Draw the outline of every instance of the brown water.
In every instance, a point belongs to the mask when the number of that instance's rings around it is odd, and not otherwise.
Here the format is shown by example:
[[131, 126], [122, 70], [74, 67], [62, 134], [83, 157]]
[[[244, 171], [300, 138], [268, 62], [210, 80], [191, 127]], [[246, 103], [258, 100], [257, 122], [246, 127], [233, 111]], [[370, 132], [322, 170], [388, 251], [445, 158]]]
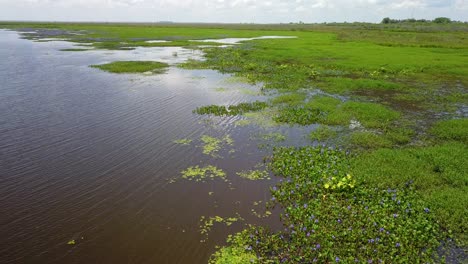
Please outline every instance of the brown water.
[[[209, 118], [191, 113], [196, 107], [208, 104], [230, 104], [266, 98], [244, 94], [241, 89], [259, 90], [259, 87], [229, 81], [230, 76], [207, 70], [199, 71], [184, 70], [172, 67], [164, 75], [118, 75], [103, 72], [87, 66], [117, 60], [157, 60], [175, 64], [191, 57], [199, 59], [200, 53], [179, 48], [142, 48], [132, 51], [104, 51], [64, 52], [59, 49], [73, 47], [70, 43], [60, 42], [37, 43], [19, 38], [16, 32], [0, 31], [0, 263], [206, 263], [216, 244], [222, 244], [228, 234], [241, 230], [246, 223], [267, 224], [274, 228], [280, 228], [277, 214], [263, 221], [250, 213], [254, 201], [270, 199], [268, 188], [277, 180], [251, 181], [239, 178], [235, 172], [252, 168], [270, 152], [258, 148], [258, 134], [279, 131], [289, 136], [288, 144], [301, 144], [306, 141], [300, 136], [305, 131], [295, 128], [279, 127], [268, 129], [251, 126], [235, 126], [240, 117]], [[226, 171], [231, 185], [217, 180], [199, 183], [179, 179], [173, 184], [169, 179], [180, 178], [180, 171], [194, 165], [215, 165]], [[218, 137], [229, 135], [234, 139], [234, 154], [225, 149], [220, 152], [221, 159], [202, 154], [200, 138], [203, 134]], [[216, 224], [205, 243], [200, 243], [199, 221], [201, 216], [234, 216], [237, 212], [246, 220], [227, 227]], [[189, 137], [195, 141], [189, 146], [176, 145], [172, 140]], [[215, 91], [219, 87], [226, 87], [228, 92]], [[76, 240], [76, 245], [66, 245], [69, 240]]]

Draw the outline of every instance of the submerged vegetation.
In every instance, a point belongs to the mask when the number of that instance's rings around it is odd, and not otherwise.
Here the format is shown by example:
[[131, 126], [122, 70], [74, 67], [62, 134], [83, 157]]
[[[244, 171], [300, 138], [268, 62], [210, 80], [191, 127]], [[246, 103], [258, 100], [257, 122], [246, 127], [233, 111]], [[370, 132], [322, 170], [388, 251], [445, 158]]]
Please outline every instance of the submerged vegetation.
[[165, 63], [153, 61], [117, 61], [110, 63], [97, 65], [93, 65], [90, 67], [101, 69], [101, 70], [113, 73], [144, 73], [148, 72], [153, 73], [162, 73], [166, 70], [169, 65]]
[[[243, 103], [231, 106], [217, 105], [202, 106], [193, 111], [198, 114], [220, 116], [243, 115], [248, 119], [240, 121], [246, 124], [252, 120], [263, 126], [283, 124], [316, 128], [305, 136], [321, 143], [335, 145], [334, 149], [326, 147], [276, 148], [272, 156], [270, 168], [275, 175], [284, 178], [270, 189], [272, 197], [266, 209], [280, 208], [284, 230], [272, 231], [265, 227], [251, 226], [237, 234], [229, 236], [227, 245], [218, 249], [211, 257], [210, 263], [395, 263], [430, 263], [444, 260], [438, 250], [446, 239], [454, 239], [456, 251], [466, 251], [467, 243], [468, 165], [468, 126], [466, 108], [468, 104], [468, 61], [466, 57], [468, 49], [468, 25], [440, 19], [436, 21], [398, 21], [387, 18], [380, 24], [337, 24], [317, 25], [295, 24], [273, 25], [148, 25], [14, 24], [4, 23], [3, 27], [38, 29], [38, 34], [25, 33], [23, 37], [38, 40], [51, 28], [58, 32], [54, 37], [68, 39], [77, 43], [91, 43], [93, 48], [110, 49], [129, 49], [139, 46], [189, 46], [196, 49], [199, 44], [215, 46], [220, 44], [193, 41], [189, 40], [231, 37], [255, 37], [264, 35], [297, 36], [293, 39], [256, 40], [229, 47], [204, 47], [205, 61], [190, 60], [179, 66], [188, 69], [212, 69], [233, 75], [233, 79], [247, 83], [262, 84], [262, 92], [270, 92], [275, 96], [266, 102]], [[198, 181], [217, 178], [226, 179], [226, 173], [212, 165], [204, 167], [195, 166], [182, 171], [183, 178]], [[116, 72], [142, 72], [165, 69], [167, 65], [144, 65], [134, 61], [133, 65], [115, 64], [94, 66]], [[203, 154], [218, 158], [222, 145], [232, 145], [232, 139], [202, 136]], [[216, 223], [234, 223], [221, 217], [203, 218], [205, 234]], [[239, 176], [249, 179], [268, 178], [267, 171], [240, 171]], [[265, 139], [283, 141], [285, 136], [274, 135]], [[191, 144], [190, 140], [177, 140], [176, 144]], [[466, 261], [466, 253], [461, 253], [461, 259]], [[148, 40], [166, 40], [162, 42], [148, 42]], [[341, 146], [350, 152], [337, 150]], [[68, 31], [82, 34], [72, 36]]]

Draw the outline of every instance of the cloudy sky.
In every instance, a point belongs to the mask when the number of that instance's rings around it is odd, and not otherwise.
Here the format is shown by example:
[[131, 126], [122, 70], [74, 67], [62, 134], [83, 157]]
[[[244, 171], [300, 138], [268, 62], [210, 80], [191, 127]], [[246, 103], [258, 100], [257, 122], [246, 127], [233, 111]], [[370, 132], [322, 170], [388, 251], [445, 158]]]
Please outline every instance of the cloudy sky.
[[468, 21], [468, 0], [0, 0], [0, 20], [31, 20], [54, 21], [120, 21], [143, 22], [168, 21], [183, 22], [221, 22], [228, 23], [235, 22], [250, 23], [307, 22], [351, 22], [356, 21], [379, 22], [383, 17], [400, 18], [423, 18], [430, 19], [441, 16], [449, 17], [456, 20]]

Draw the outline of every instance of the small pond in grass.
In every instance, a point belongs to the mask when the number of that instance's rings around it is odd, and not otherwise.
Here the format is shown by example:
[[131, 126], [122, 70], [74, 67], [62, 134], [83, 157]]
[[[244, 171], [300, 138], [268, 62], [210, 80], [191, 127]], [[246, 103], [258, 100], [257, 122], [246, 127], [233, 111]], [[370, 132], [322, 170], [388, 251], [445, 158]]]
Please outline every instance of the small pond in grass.
[[[141, 48], [125, 51], [94, 50], [79, 52], [60, 51], [76, 47], [65, 41], [37, 42], [21, 39], [17, 32], [0, 30], [0, 254], [2, 263], [206, 263], [215, 246], [224, 243], [227, 235], [241, 230], [245, 224], [266, 224], [274, 228], [281, 228], [277, 211], [267, 218], [258, 218], [251, 210], [262, 212], [263, 204], [255, 206], [255, 202], [270, 199], [269, 188], [277, 179], [253, 181], [239, 177], [238, 172], [254, 169], [261, 164], [274, 144], [302, 145], [310, 143], [305, 137], [307, 128], [281, 127], [267, 128], [254, 125], [238, 125], [241, 117], [217, 117], [201, 116], [191, 112], [197, 107], [212, 104], [231, 104], [268, 99], [258, 94], [260, 87], [234, 81], [231, 76], [208, 70], [182, 70], [175, 65], [190, 58], [199, 59], [203, 55], [198, 51], [172, 47]], [[153, 60], [170, 63], [168, 71], [159, 75], [112, 74], [88, 66], [121, 60]], [[213, 166], [226, 172], [226, 179], [206, 179], [204, 183], [182, 179], [181, 171], [197, 165], [201, 168]], [[200, 233], [200, 218], [241, 216], [244, 220], [229, 225], [216, 223], [207, 237]], [[222, 144], [215, 155], [204, 154], [203, 139], [208, 137], [220, 139], [229, 138], [230, 144]], [[280, 133], [286, 136], [285, 142], [277, 143], [278, 135], [268, 133]]]

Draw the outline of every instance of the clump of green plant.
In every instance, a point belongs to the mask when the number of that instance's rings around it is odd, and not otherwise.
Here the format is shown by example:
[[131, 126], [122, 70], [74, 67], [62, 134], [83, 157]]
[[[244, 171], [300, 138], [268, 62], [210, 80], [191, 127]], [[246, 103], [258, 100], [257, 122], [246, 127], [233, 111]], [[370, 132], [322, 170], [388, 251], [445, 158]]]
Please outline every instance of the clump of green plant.
[[259, 111], [267, 107], [269, 105], [265, 102], [256, 101], [249, 103], [241, 103], [237, 105], [224, 106], [218, 105], [212, 105], [204, 106], [196, 108], [193, 112], [199, 114], [211, 114], [217, 116], [228, 116], [241, 115], [248, 112], [252, 112]]
[[361, 184], [374, 188], [403, 188], [407, 182], [412, 181], [420, 197], [424, 200], [426, 204], [430, 205], [436, 219], [444, 228], [453, 232], [455, 238], [459, 238], [460, 244], [466, 244], [468, 239], [464, 230], [468, 230], [468, 224], [466, 220], [466, 205], [468, 201], [468, 164], [466, 160], [468, 149], [464, 143], [456, 142], [451, 142], [442, 145], [423, 147], [410, 147], [399, 149], [380, 149], [367, 153], [363, 153], [351, 159], [351, 170]]
[[200, 167], [198, 165], [187, 168], [187, 169], [182, 171], [182, 178], [199, 182], [203, 182], [207, 180], [208, 179], [214, 179], [219, 178], [224, 180], [227, 181], [226, 177], [226, 173], [222, 170], [217, 168], [216, 166], [210, 165], [204, 167]]
[[97, 65], [91, 65], [91, 67], [101, 69], [101, 70], [113, 73], [142, 73], [146, 72], [159, 73], [164, 73], [169, 65], [165, 63], [153, 61], [118, 61], [110, 63]]
[[434, 135], [439, 138], [445, 140], [454, 140], [466, 143], [468, 143], [468, 118], [462, 119], [456, 119], [440, 121], [435, 124], [430, 131]]
[[221, 148], [223, 144], [230, 146], [232, 146], [234, 142], [230, 135], [226, 135], [222, 138], [221, 139], [213, 137], [206, 135], [201, 136], [201, 140], [203, 143], [203, 154], [209, 155], [213, 157], [219, 157], [218, 153]]
[[286, 178], [270, 189], [272, 196], [270, 203], [273, 206], [278, 205], [284, 208], [281, 218], [285, 228], [279, 232], [272, 232], [259, 227], [249, 228], [238, 234], [229, 243], [235, 248], [242, 247], [256, 255], [260, 263], [333, 263], [337, 262], [352, 263], [377, 263], [381, 262], [398, 263], [433, 262], [440, 239], [440, 230], [434, 219], [434, 212], [420, 201], [409, 183], [401, 188], [383, 189], [365, 186], [358, 183], [350, 173], [349, 156], [343, 151], [326, 148], [305, 147], [297, 148], [276, 148], [271, 163], [271, 170], [277, 175]]
[[253, 252], [251, 247], [246, 244], [247, 241], [244, 238], [247, 232], [245, 231], [241, 233], [236, 235], [229, 235], [227, 241], [232, 245], [227, 247], [223, 247], [219, 249], [210, 257], [209, 264], [232, 264], [259, 263], [255, 252]]
[[246, 171], [237, 172], [236, 174], [242, 178], [252, 180], [259, 180], [270, 179], [269, 174], [266, 170], [244, 170]]
[[324, 125], [320, 125], [320, 126], [309, 134], [310, 139], [314, 140], [323, 141], [336, 137], [338, 133], [336, 133], [338, 132], [329, 126]]
[[172, 141], [176, 144], [185, 145], [190, 145], [192, 141], [191, 139], [186, 139], [186, 138], [184, 139], [179, 139]]
[[306, 95], [303, 93], [288, 93], [286, 94], [282, 94], [272, 99], [271, 101], [273, 105], [280, 105], [284, 104], [291, 105], [296, 105], [302, 103], [306, 99]]
[[367, 131], [356, 131], [358, 132], [353, 132], [350, 137], [350, 144], [355, 147], [359, 147], [367, 149], [373, 149], [386, 147], [390, 147], [392, 146], [392, 142], [382, 135], [377, 134], [373, 132]]

